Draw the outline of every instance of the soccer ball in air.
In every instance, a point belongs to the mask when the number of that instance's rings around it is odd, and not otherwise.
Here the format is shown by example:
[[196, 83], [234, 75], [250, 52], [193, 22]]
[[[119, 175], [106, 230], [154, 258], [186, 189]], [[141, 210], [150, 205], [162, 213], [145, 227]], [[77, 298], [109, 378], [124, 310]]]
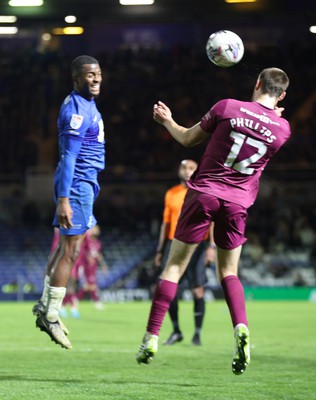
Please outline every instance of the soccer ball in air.
[[226, 30], [220, 30], [210, 35], [206, 45], [206, 52], [209, 59], [211, 61], [216, 65], [220, 67], [230, 67], [238, 63], [242, 59], [244, 52], [244, 47], [243, 43], [241, 39], [238, 35], [233, 32]]

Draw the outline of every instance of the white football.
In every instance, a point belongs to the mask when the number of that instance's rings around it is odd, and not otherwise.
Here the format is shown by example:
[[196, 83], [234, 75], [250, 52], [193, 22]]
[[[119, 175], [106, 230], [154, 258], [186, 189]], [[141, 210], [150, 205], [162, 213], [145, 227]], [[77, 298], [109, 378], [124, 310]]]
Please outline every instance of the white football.
[[239, 36], [233, 32], [226, 30], [220, 30], [210, 35], [206, 45], [206, 52], [209, 59], [211, 61], [216, 65], [220, 67], [230, 67], [238, 63], [242, 58], [244, 54], [244, 46], [243, 42]]

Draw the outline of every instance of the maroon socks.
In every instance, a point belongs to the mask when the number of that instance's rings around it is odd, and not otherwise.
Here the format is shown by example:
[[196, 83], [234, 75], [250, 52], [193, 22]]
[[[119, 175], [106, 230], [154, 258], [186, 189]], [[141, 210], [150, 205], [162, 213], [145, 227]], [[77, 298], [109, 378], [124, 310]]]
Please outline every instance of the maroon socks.
[[[158, 335], [166, 314], [169, 308], [171, 302], [174, 298], [177, 292], [178, 284], [167, 280], [159, 280], [154, 295], [147, 326], [147, 331], [154, 335]], [[222, 285], [225, 297], [230, 313], [232, 321], [234, 327], [238, 324], [242, 323], [248, 326], [246, 312], [244, 292], [242, 284], [237, 276], [232, 275], [223, 279], [221, 283]]]
[[242, 323], [248, 326], [248, 322], [247, 320], [245, 303], [244, 290], [242, 285], [238, 277], [234, 275], [232, 275], [224, 278], [221, 283], [224, 293], [225, 297], [230, 313], [232, 321], [234, 328], [238, 324]]
[[158, 335], [164, 319], [165, 315], [169, 308], [171, 302], [174, 298], [177, 292], [178, 284], [173, 282], [162, 279], [158, 281], [156, 289], [154, 294], [147, 326], [147, 331], [154, 335]]

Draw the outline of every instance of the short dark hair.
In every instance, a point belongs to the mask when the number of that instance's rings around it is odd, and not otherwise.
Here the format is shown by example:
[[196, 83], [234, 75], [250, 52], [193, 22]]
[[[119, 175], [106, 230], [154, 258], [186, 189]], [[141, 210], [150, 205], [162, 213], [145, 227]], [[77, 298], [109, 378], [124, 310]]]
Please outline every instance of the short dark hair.
[[282, 70], [278, 68], [273, 67], [271, 68], [267, 68], [263, 70], [260, 74], [258, 78], [261, 83], [261, 89], [263, 94], [268, 94], [271, 96], [279, 97], [283, 92], [285, 92], [289, 85], [289, 79], [286, 73]]
[[71, 64], [71, 73], [74, 78], [76, 76], [81, 72], [83, 65], [88, 64], [99, 64], [98, 60], [90, 56], [86, 55], [81, 55], [74, 59]]

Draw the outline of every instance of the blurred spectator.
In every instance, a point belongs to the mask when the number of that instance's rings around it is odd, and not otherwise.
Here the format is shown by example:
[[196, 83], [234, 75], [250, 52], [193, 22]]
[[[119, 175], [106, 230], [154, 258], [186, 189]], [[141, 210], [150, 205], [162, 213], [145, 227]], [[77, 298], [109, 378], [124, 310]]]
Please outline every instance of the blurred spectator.
[[[201, 118], [205, 105], [200, 103], [202, 97], [208, 104], [224, 97], [238, 97], [247, 100], [251, 95], [249, 70], [259, 71], [268, 65], [284, 66], [289, 73], [291, 88], [284, 102], [286, 118], [290, 120], [293, 132], [292, 137], [264, 174], [273, 181], [271, 192], [258, 200], [255, 207], [249, 210], [248, 241], [246, 250], [254, 261], [262, 257], [260, 253], [283, 249], [300, 248], [310, 252], [315, 241], [316, 223], [315, 195], [310, 191], [309, 196], [303, 194], [294, 187], [282, 186], [284, 179], [307, 179], [313, 174], [316, 121], [315, 107], [316, 101], [316, 88], [315, 60], [309, 56], [313, 51], [314, 41], [299, 43], [285, 42], [282, 46], [248, 49], [242, 62], [233, 68], [227, 69], [212, 66], [206, 56], [204, 46], [195, 43], [175, 46], [168, 49], [119, 49], [115, 51], [96, 55], [104, 67], [107, 90], [101, 94], [97, 101], [101, 112], [105, 110], [105, 129], [108, 149], [107, 168], [101, 175], [101, 183], [122, 182], [122, 186], [108, 196], [106, 192], [96, 203], [96, 214], [107, 229], [115, 228], [127, 231], [143, 230], [150, 231], [161, 214], [161, 206], [164, 190], [174, 182], [164, 181], [165, 177], [174, 176], [176, 166], [174, 160], [191, 158], [199, 160], [203, 145], [190, 149], [185, 149], [172, 140], [164, 128], [154, 123], [152, 119], [152, 106], [158, 99], [173, 105], [175, 116], [185, 126]], [[69, 85], [69, 57], [58, 52], [40, 53], [29, 49], [2, 50], [0, 66], [0, 123], [2, 144], [0, 151], [0, 173], [5, 178], [13, 174], [23, 182], [25, 169], [29, 166], [55, 165], [57, 154], [57, 139], [56, 116], [65, 91]], [[41, 221], [35, 204], [25, 204], [23, 193], [19, 191], [11, 194], [5, 193], [1, 199], [0, 217], [3, 222], [16, 224], [22, 221], [30, 226]], [[160, 195], [152, 192], [151, 182], [163, 182]], [[146, 186], [146, 190], [132, 189], [135, 182]], [[257, 248], [258, 240], [264, 248]], [[48, 216], [44, 224], [51, 223]], [[172, 84], [173, 91], [166, 90]], [[310, 62], [301, 64], [306, 59]]]
[[[286, 70], [290, 70], [291, 90], [285, 101], [285, 115], [293, 124], [293, 137], [278, 157], [278, 162], [305, 166], [314, 161], [313, 149], [316, 139], [313, 133], [316, 128], [315, 106], [316, 100], [316, 87], [315, 62], [311, 60], [303, 66], [301, 61], [306, 53], [313, 51], [313, 42], [306, 42], [303, 47], [296, 43], [295, 52], [288, 50], [289, 46], [293, 51], [293, 43], [288, 43], [274, 51], [269, 47], [269, 54], [260, 48], [246, 52], [243, 61], [232, 69], [212, 68], [205, 54], [205, 49], [194, 44], [180, 45], [159, 51], [155, 49], [122, 50], [96, 55], [107, 72], [105, 77], [107, 88], [97, 101], [101, 111], [106, 110], [105, 125], [109, 149], [108, 166], [113, 169], [117, 166], [124, 166], [128, 172], [133, 170], [139, 173], [160, 172], [168, 172], [173, 168], [175, 159], [193, 158], [198, 159], [202, 148], [184, 149], [172, 140], [162, 126], [156, 126], [152, 120], [152, 105], [159, 99], [173, 105], [175, 116], [184, 125], [189, 125], [200, 118], [204, 107], [200, 99], [206, 97], [206, 103], [212, 103], [222, 97], [240, 97], [248, 100], [251, 94], [248, 65], [254, 65], [258, 72], [269, 64], [282, 67], [286, 62]], [[29, 165], [42, 165], [48, 162], [56, 165], [50, 154], [57, 151], [57, 130], [55, 125], [56, 113], [67, 85], [69, 59], [55, 52], [48, 54], [20, 50], [10, 53], [4, 52], [0, 66], [1, 79], [0, 86], [1, 123], [4, 144], [1, 148], [0, 172], [21, 172]], [[172, 92], [165, 90], [172, 84]], [[305, 73], [297, 72], [303, 68]], [[285, 61], [281, 61], [283, 53]]]

